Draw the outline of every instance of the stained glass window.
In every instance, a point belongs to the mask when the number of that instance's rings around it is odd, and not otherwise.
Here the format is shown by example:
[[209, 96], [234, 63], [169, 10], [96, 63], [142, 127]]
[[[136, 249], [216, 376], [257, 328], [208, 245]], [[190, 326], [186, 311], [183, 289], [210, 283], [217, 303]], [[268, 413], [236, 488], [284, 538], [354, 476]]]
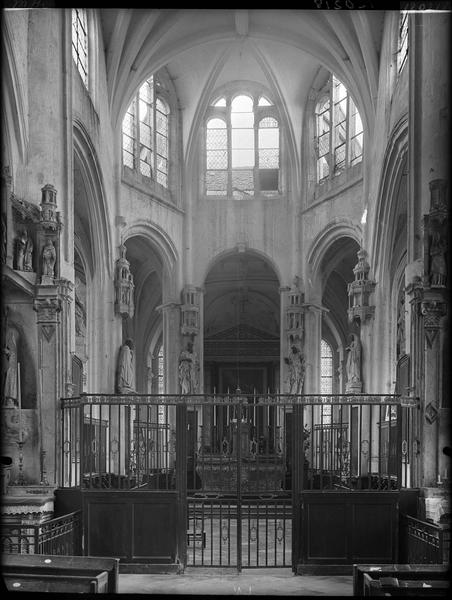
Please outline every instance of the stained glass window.
[[87, 18], [86, 9], [72, 9], [72, 55], [78, 70], [85, 86], [88, 88], [88, 39]]
[[158, 94], [157, 90], [163, 87], [151, 77], [141, 85], [137, 94], [129, 106], [123, 120], [122, 133], [123, 164], [132, 169], [137, 169], [142, 175], [156, 181], [164, 187], [168, 187], [169, 134], [169, 106]]

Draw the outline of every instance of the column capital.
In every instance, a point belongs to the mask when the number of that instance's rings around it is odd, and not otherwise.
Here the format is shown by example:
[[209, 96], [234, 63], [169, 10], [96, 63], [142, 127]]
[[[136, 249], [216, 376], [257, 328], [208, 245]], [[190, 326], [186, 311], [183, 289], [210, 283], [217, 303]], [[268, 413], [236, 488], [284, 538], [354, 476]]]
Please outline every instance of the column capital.
[[421, 313], [424, 318], [424, 328], [431, 329], [436, 329], [440, 328], [441, 318], [446, 315], [447, 309], [446, 303], [444, 301], [435, 299], [424, 299], [421, 304]]
[[56, 322], [58, 317], [57, 316], [61, 309], [61, 300], [56, 293], [52, 295], [40, 296], [34, 299], [33, 307], [37, 314], [38, 319], [38, 323], [52, 322]]

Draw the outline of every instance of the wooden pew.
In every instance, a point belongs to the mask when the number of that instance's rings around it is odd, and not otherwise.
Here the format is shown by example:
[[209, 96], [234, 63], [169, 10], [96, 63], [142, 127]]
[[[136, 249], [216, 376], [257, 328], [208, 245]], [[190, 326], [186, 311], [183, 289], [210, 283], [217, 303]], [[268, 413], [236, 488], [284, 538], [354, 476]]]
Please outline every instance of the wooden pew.
[[449, 596], [448, 590], [450, 590], [450, 582], [446, 580], [424, 578], [413, 580], [394, 577], [383, 577], [376, 579], [372, 578], [368, 573], [363, 573], [364, 591], [363, 596], [399, 596], [422, 597], [444, 597]]
[[118, 593], [119, 571], [119, 558], [84, 556], [78, 556], [15, 554], [3, 553], [0, 559], [2, 571], [6, 571], [12, 574], [16, 573], [33, 574], [33, 573], [70, 575], [70, 574], [78, 576], [87, 575], [95, 575], [101, 572], [106, 571], [108, 575], [107, 593]]
[[90, 594], [107, 593], [108, 585], [108, 574], [105, 570], [95, 575], [80, 575], [56, 573], [52, 574], [40, 572], [39, 568], [33, 573], [12, 573], [7, 570], [2, 572], [2, 575], [7, 591], [16, 592], [38, 592], [45, 593], [49, 592], [68, 593], [86, 593]]
[[371, 578], [377, 580], [383, 577], [393, 577], [409, 581], [426, 579], [449, 580], [450, 572], [450, 568], [446, 565], [420, 564], [385, 564], [381, 565], [359, 564], [353, 564], [353, 595], [360, 596], [364, 595], [364, 575], [367, 574]]

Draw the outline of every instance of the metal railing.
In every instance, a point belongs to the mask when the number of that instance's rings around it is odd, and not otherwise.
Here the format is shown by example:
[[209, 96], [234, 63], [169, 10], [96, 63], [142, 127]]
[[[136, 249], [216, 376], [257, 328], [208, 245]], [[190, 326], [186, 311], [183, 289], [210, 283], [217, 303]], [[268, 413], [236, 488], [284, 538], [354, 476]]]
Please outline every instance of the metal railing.
[[449, 562], [450, 530], [450, 526], [445, 527], [417, 519], [409, 515], [401, 514], [401, 552], [401, 562], [405, 563], [420, 564], [440, 564]]
[[0, 539], [2, 552], [24, 554], [40, 554], [73, 556], [82, 555], [81, 526], [81, 512], [77, 511], [69, 514], [51, 519], [40, 524], [14, 523], [1, 525]]
[[[238, 455], [245, 459], [252, 472], [255, 464], [260, 466], [257, 475], [262, 475], [269, 464], [278, 463], [284, 473], [277, 473], [281, 489], [290, 490], [295, 469], [299, 489], [390, 490], [409, 486], [410, 474], [409, 438], [410, 408], [415, 405], [414, 399], [393, 395], [352, 394], [336, 395], [237, 394], [207, 395], [85, 395], [61, 400], [63, 449], [61, 481], [63, 487], [117, 489], [175, 489], [176, 442], [182, 444], [188, 490], [204, 488], [209, 475], [216, 476], [217, 466], [223, 478], [230, 474], [233, 488], [234, 466]], [[177, 431], [176, 414], [180, 406], [185, 412], [183, 431]], [[292, 464], [294, 446], [300, 454]], [[322, 409], [329, 405], [328, 423]]]

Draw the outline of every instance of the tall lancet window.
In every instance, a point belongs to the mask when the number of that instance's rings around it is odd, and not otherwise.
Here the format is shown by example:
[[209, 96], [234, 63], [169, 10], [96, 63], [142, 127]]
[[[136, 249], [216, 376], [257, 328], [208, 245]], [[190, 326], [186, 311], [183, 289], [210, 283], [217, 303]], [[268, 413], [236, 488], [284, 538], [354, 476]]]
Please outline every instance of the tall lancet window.
[[[321, 340], [320, 367], [321, 374], [320, 381], [320, 388], [321, 394], [333, 394], [333, 360], [332, 347], [323, 339]], [[324, 424], [330, 424], [331, 422], [332, 409], [331, 405], [327, 406], [322, 406], [322, 419]]]
[[72, 56], [85, 86], [88, 88], [88, 37], [87, 14], [85, 9], [72, 9]]
[[363, 124], [358, 110], [346, 87], [332, 74], [316, 105], [315, 114], [316, 179], [320, 184], [328, 179], [361, 162], [363, 157]]
[[280, 128], [276, 107], [267, 97], [259, 93], [239, 93], [218, 97], [208, 109], [206, 121], [205, 140], [205, 195], [210, 196], [224, 196], [242, 200], [260, 195], [271, 196], [280, 193]]
[[169, 119], [170, 111], [169, 106], [161, 92], [162, 87], [157, 78], [149, 77], [140, 87], [137, 93], [131, 102], [124, 116], [122, 128], [122, 155], [123, 165], [135, 171], [146, 178], [154, 181], [168, 189], [169, 167]]
[[399, 18], [399, 30], [398, 45], [397, 62], [398, 72], [400, 73], [402, 69], [405, 64], [408, 54], [408, 11], [401, 11]]

